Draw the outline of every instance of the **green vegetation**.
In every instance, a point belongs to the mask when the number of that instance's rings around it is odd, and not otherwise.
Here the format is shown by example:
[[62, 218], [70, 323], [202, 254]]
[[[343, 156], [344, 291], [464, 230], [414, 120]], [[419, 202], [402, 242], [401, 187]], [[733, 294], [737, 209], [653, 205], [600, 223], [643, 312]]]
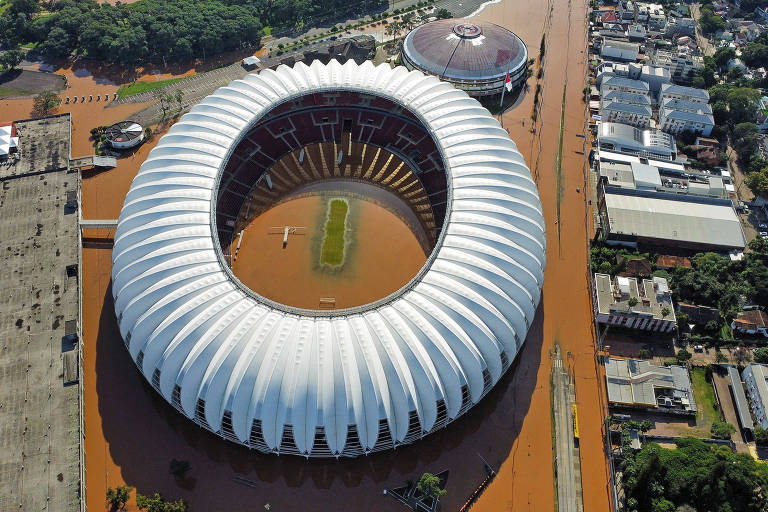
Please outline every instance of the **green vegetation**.
[[727, 446], [710, 446], [697, 439], [685, 438], [676, 441], [677, 449], [665, 449], [654, 443], [648, 443], [637, 454], [631, 451], [627, 437], [622, 465], [623, 475], [622, 483], [626, 499], [625, 510], [629, 512], [670, 512], [688, 510], [719, 512], [746, 512], [766, 510], [768, 503], [764, 489], [768, 489], [768, 465], [760, 464], [746, 454], [734, 454]]
[[99, 3], [95, 0], [61, 0], [45, 4], [49, 11], [40, 15], [40, 4], [35, 0], [8, 0], [8, 6], [0, 17], [0, 43], [11, 47], [26, 43], [40, 43], [38, 50], [46, 56], [65, 57], [75, 54], [101, 61], [123, 64], [134, 64], [178, 62], [244, 48], [259, 46], [265, 24], [274, 31], [294, 29], [352, 16], [364, 12], [375, 12], [385, 5], [381, 0], [241, 0], [234, 2], [219, 0], [140, 0], [131, 4]]
[[448, 492], [440, 487], [440, 479], [436, 475], [424, 472], [417, 483], [417, 491], [424, 495], [432, 497], [437, 501]]
[[685, 362], [691, 359], [692, 355], [690, 352], [683, 348], [678, 351], [676, 355], [677, 362], [681, 364], [685, 364]]
[[765, 429], [760, 426], [756, 426], [754, 434], [756, 444], [760, 446], [768, 446], [768, 429]]
[[706, 5], [701, 8], [700, 12], [699, 25], [703, 33], [708, 36], [713, 34], [718, 31], [724, 29], [725, 23], [723, 19], [715, 14], [711, 6], [712, 5]]
[[179, 81], [183, 78], [174, 78], [170, 79], [157, 81], [138, 81], [131, 84], [121, 86], [117, 92], [118, 98], [122, 98], [138, 94], [166, 86]]
[[325, 264], [334, 266], [338, 266], [342, 264], [344, 260], [346, 221], [349, 206], [346, 200], [340, 199], [333, 199], [329, 202], [327, 219], [325, 227], [325, 237], [323, 241], [320, 260], [321, 264]]
[[754, 353], [754, 361], [757, 363], [768, 364], [768, 347], [762, 347], [756, 349]]
[[[731, 261], [728, 257], [713, 253], [698, 254], [691, 259], [692, 268], [674, 268], [671, 286], [676, 302], [680, 301], [718, 307], [723, 315], [733, 317], [740, 309], [742, 296], [752, 303], [768, 307], [768, 240], [758, 237], [750, 242], [748, 250], [741, 261]], [[715, 330], [720, 327], [715, 325]]]
[[16, 68], [22, 61], [24, 57], [24, 53], [20, 50], [8, 50], [1, 54], [0, 55], [0, 69], [6, 71], [10, 71]]
[[721, 417], [717, 405], [715, 401], [714, 390], [711, 384], [706, 378], [706, 370], [703, 368], [695, 368], [690, 371], [694, 396], [697, 406], [696, 418], [697, 420], [697, 426], [703, 427], [708, 431], [716, 421], [721, 421]]
[[734, 426], [724, 421], [715, 421], [712, 425], [710, 431], [713, 438], [717, 439], [728, 440], [731, 436], [736, 430]]
[[106, 500], [111, 512], [120, 511], [124, 509], [130, 497], [133, 487], [125, 486], [118, 486], [116, 489], [108, 488], [106, 492]]
[[148, 512], [188, 512], [188, 506], [185, 501], [180, 499], [172, 502], [170, 501], [166, 501], [159, 493], [155, 492], [152, 497], [145, 496], [141, 494], [137, 493], [136, 497], [137, 509]]
[[33, 94], [33, 92], [25, 90], [7, 87], [0, 86], [0, 98], [5, 98], [17, 96], [27, 96]]
[[40, 117], [48, 115], [54, 111], [61, 103], [61, 97], [50, 91], [45, 91], [34, 97], [33, 104], [33, 112], [35, 115]]

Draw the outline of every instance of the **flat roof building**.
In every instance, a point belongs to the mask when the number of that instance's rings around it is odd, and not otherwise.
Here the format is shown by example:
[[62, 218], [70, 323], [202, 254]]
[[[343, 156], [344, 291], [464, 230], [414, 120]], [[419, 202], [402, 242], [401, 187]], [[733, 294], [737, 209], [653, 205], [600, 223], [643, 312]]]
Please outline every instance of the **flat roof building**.
[[656, 366], [645, 360], [621, 359], [610, 357], [605, 362], [607, 388], [609, 405], [614, 406], [637, 407], [695, 415], [697, 408], [688, 371], [685, 367], [674, 365], [668, 367]]
[[738, 217], [730, 200], [703, 196], [662, 193], [602, 186], [599, 190], [599, 208], [603, 235], [607, 242], [633, 246], [642, 245], [675, 247], [695, 251], [707, 250], [724, 251], [744, 248], [747, 242]]
[[740, 426], [744, 430], [752, 431], [754, 428], [754, 423], [751, 416], [749, 404], [746, 397], [741, 377], [736, 367], [732, 365], [724, 365], [727, 369], [729, 380], [729, 385], [736, 410]]
[[607, 274], [595, 273], [595, 312], [596, 320], [600, 323], [635, 329], [659, 332], [670, 332], [675, 328], [676, 320], [670, 291], [666, 279], [659, 277], [651, 279], [644, 279], [639, 283], [637, 278], [631, 277], [616, 276], [614, 280]]
[[599, 124], [598, 135], [598, 144], [599, 148], [641, 157], [674, 160], [677, 154], [675, 140], [671, 135], [655, 129], [639, 129], [627, 124], [608, 122], [603, 122]]

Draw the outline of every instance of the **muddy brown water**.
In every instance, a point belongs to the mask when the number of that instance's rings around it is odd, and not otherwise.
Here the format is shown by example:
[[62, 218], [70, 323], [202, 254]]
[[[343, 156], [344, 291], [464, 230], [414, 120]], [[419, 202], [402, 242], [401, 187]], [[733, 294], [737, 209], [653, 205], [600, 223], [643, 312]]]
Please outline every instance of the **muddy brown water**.
[[[425, 263], [426, 257], [413, 233], [397, 216], [378, 204], [346, 196], [343, 191], [288, 200], [268, 210], [255, 219], [244, 231], [240, 249], [232, 267], [235, 274], [242, 283], [263, 296], [289, 306], [310, 309], [339, 309], [367, 304], [391, 294], [407, 283]], [[320, 264], [320, 249], [323, 241], [328, 201], [337, 197], [347, 199], [349, 206], [346, 223], [344, 262], [338, 268]], [[283, 247], [283, 226], [299, 227], [295, 233], [289, 234], [287, 244]]]
[[[607, 468], [601, 442], [601, 422], [605, 414], [601, 373], [595, 364], [587, 274], [588, 211], [585, 203], [582, 145], [584, 106], [581, 100], [585, 68], [585, 6], [577, 2], [504, 2], [487, 7], [478, 17], [515, 30], [527, 44], [532, 57], [537, 57], [542, 31], [548, 32], [540, 116], [534, 134], [531, 130], [532, 93], [504, 117], [504, 123], [537, 178], [548, 230], [548, 259], [542, 301], [522, 351], [513, 367], [493, 391], [465, 417], [410, 447], [349, 461], [306, 461], [300, 458], [264, 456], [214, 437], [182, 417], [151, 390], [124, 351], [116, 325], [109, 288], [110, 251], [101, 244], [87, 241], [83, 252], [84, 362], [87, 501], [91, 510], [102, 510], [106, 488], [126, 483], [146, 494], [158, 490], [169, 498], [186, 498], [194, 511], [261, 509], [268, 503], [272, 510], [405, 510], [381, 491], [417, 478], [423, 471], [451, 470], [442, 510], [457, 510], [485, 476], [479, 454], [499, 472], [472, 510], [552, 510], [554, 506], [549, 391], [550, 351], [557, 340], [576, 374], [576, 390], [579, 412], [585, 511], [608, 510]], [[116, 218], [131, 180], [154, 142], [143, 146], [133, 159], [121, 159], [116, 169], [84, 179], [84, 218]], [[555, 169], [564, 83], [567, 79], [561, 187], [558, 191]], [[188, 460], [193, 468], [186, 479], [178, 482], [167, 472], [171, 458]], [[81, 148], [90, 117], [74, 116], [77, 133], [75, 146]], [[560, 199], [560, 220], [556, 225], [558, 195]], [[235, 477], [249, 481], [250, 485], [235, 482]], [[529, 79], [533, 91], [537, 80]]]

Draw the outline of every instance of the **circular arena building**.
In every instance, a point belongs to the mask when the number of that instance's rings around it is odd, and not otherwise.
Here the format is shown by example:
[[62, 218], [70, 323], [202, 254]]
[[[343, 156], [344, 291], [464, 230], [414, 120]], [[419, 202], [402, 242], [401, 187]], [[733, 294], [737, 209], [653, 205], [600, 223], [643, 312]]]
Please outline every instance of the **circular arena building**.
[[[262, 452], [317, 457], [353, 457], [411, 443], [458, 418], [481, 400], [509, 368], [521, 348], [539, 302], [545, 262], [545, 225], [535, 184], [518, 148], [485, 108], [449, 84], [415, 71], [381, 65], [314, 61], [249, 75], [218, 90], [184, 115], [159, 142], [142, 165], [126, 197], [114, 239], [112, 285], [116, 316], [125, 345], [142, 374], [169, 403], [194, 422], [226, 439]], [[399, 289], [354, 307], [332, 309], [299, 307], [272, 299], [241, 281], [232, 266], [240, 243], [251, 220], [261, 218], [292, 194], [332, 183], [338, 188], [361, 186], [396, 197], [413, 212], [411, 227], [427, 250], [424, 263]], [[285, 240], [277, 255], [287, 255], [303, 242], [286, 228], [285, 235], [257, 240]], [[259, 273], [271, 276], [282, 264], [279, 256]], [[303, 289], [300, 280], [287, 278], [283, 287]], [[383, 251], [382, 260], [398, 260], [400, 253]], [[317, 229], [335, 218], [330, 212]]]
[[526, 46], [516, 34], [493, 23], [483, 22], [471, 23], [461, 19], [444, 19], [430, 22], [416, 28], [407, 35], [404, 41], [401, 56], [402, 63], [406, 68], [418, 70], [449, 82], [470, 95], [477, 97], [502, 94], [508, 71], [513, 88], [526, 80], [528, 55]]
[[116, 149], [129, 149], [138, 146], [144, 139], [144, 129], [140, 124], [130, 120], [125, 120], [111, 125], [105, 132], [107, 139], [111, 146]]

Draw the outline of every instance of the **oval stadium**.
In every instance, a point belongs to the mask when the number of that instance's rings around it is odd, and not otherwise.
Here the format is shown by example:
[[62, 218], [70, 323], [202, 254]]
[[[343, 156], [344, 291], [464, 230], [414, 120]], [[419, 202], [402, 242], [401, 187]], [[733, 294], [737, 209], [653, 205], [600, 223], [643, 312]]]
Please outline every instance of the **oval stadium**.
[[470, 23], [460, 19], [444, 19], [430, 22], [414, 29], [405, 37], [401, 55], [402, 63], [406, 68], [418, 70], [428, 74], [436, 76], [475, 97], [498, 95], [502, 93], [508, 72], [512, 88], [523, 83], [527, 75], [528, 51], [522, 40], [510, 30], [489, 22]]
[[317, 457], [353, 457], [409, 444], [447, 425], [477, 404], [508, 370], [523, 344], [539, 302], [545, 262], [545, 230], [536, 184], [515, 144], [485, 108], [453, 85], [417, 71], [350, 61], [267, 69], [221, 88], [191, 109], [158, 142], [134, 179], [119, 218], [112, 257], [112, 290], [121, 336], [143, 377], [180, 413], [219, 436], [262, 452]]

